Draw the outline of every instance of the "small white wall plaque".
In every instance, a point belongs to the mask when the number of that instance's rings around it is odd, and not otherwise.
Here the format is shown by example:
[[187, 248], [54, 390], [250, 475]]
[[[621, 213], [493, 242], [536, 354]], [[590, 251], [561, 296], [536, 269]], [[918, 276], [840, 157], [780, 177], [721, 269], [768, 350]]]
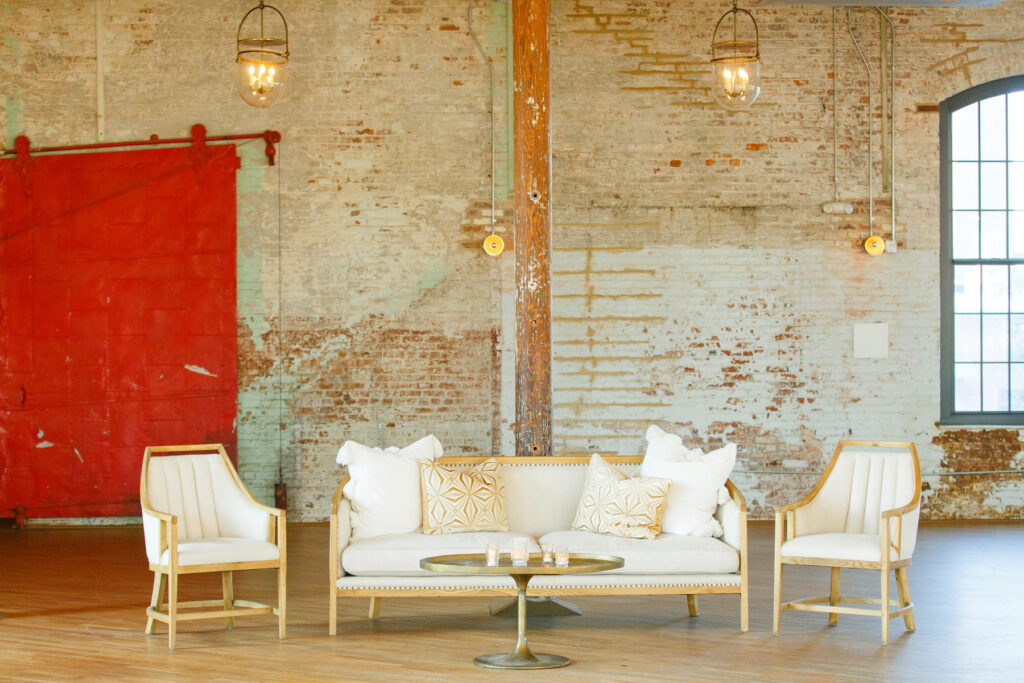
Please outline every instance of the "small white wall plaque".
[[888, 323], [856, 323], [854, 327], [854, 359], [883, 359], [888, 357]]

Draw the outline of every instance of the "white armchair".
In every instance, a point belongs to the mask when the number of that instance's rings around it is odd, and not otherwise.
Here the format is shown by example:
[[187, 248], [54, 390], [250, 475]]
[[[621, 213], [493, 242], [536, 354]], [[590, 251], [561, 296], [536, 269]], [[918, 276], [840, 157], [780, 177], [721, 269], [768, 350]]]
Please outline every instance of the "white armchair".
[[[147, 609], [146, 634], [155, 634], [156, 620], [168, 624], [170, 649], [174, 649], [178, 621], [224, 617], [227, 628], [232, 628], [234, 616], [272, 613], [278, 615], [279, 637], [285, 638], [286, 596], [286, 554], [285, 511], [260, 504], [241, 482], [221, 444], [201, 445], [148, 447], [145, 451], [141, 475], [140, 495], [146, 550], [150, 568], [155, 574], [151, 605]], [[233, 599], [233, 570], [278, 569], [278, 604], [276, 608], [261, 603]], [[221, 572], [223, 596], [220, 600], [178, 602], [178, 579], [180, 575]], [[181, 609], [204, 608], [212, 609], [185, 611]]]
[[[905, 442], [840, 441], [823, 475], [809, 494], [801, 502], [777, 508], [775, 524], [775, 566], [773, 632], [779, 634], [781, 611], [789, 609], [829, 613], [829, 624], [836, 625], [839, 613], [881, 617], [883, 645], [888, 641], [889, 619], [903, 615], [906, 628], [914, 631], [913, 605], [910, 601], [906, 570], [914, 550], [920, 509], [921, 482], [919, 461], [914, 443]], [[830, 596], [781, 602], [783, 566], [788, 564], [831, 567]], [[840, 568], [880, 570], [881, 598], [842, 597], [839, 592]], [[889, 570], [895, 571], [899, 601], [889, 599]], [[842, 603], [878, 604], [880, 609], [842, 606]]]

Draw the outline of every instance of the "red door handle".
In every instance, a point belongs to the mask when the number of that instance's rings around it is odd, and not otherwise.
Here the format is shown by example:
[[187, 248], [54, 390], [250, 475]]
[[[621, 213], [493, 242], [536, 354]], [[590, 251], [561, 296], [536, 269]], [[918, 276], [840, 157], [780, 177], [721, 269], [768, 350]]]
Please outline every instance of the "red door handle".
[[19, 404], [23, 406], [25, 404], [27, 396], [24, 386], [19, 388]]

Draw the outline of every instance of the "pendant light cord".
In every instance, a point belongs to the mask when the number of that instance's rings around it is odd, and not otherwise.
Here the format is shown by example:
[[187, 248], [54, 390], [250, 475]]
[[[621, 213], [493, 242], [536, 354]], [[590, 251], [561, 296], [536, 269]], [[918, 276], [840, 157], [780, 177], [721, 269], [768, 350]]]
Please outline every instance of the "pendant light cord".
[[495, 161], [494, 138], [495, 119], [494, 110], [494, 73], [492, 64], [473, 29], [472, 20], [473, 0], [469, 0], [467, 4], [467, 16], [468, 32], [480, 53], [489, 75], [489, 98], [490, 132], [490, 156], [491, 166], [490, 181], [491, 207], [490, 216], [491, 234], [494, 234], [495, 218]]
[[838, 8], [832, 7], [832, 35], [833, 43], [832, 45], [833, 85], [833, 179], [834, 191], [833, 202], [837, 204], [839, 199], [838, 190], [838, 121], [837, 123], [838, 91], [837, 54], [837, 12]]
[[849, 34], [867, 73], [868, 87], [868, 162], [869, 216], [869, 237], [874, 236], [873, 227], [873, 174], [872, 170], [873, 156], [873, 122], [872, 72], [859, 43], [853, 31], [851, 15], [853, 10], [847, 6], [847, 21]]
[[284, 319], [283, 315], [282, 278], [283, 269], [282, 262], [282, 210], [281, 187], [281, 146], [279, 143], [276, 157], [277, 175], [277, 261], [278, 271], [277, 275], [278, 315], [278, 409], [278, 482], [283, 484], [284, 435], [283, 430], [283, 369], [285, 361], [284, 344]]

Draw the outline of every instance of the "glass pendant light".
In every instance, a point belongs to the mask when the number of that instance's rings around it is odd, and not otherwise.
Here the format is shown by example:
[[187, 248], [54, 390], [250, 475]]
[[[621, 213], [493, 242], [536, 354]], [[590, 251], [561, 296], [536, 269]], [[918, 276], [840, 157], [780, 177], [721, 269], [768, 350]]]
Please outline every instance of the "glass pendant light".
[[[720, 18], [714, 30], [711, 49], [712, 53], [711, 62], [713, 69], [713, 90], [715, 99], [724, 107], [731, 110], [741, 110], [750, 106], [757, 98], [761, 89], [759, 39], [757, 24], [750, 12], [737, 6], [734, 0], [733, 7]], [[738, 19], [741, 14], [746, 15], [753, 27], [753, 41], [739, 38]], [[726, 37], [719, 38], [719, 30], [723, 28], [724, 21]], [[727, 18], [731, 18], [731, 37], [727, 35], [730, 27]]]
[[[241, 97], [249, 105], [260, 108], [269, 107], [283, 97], [289, 56], [287, 23], [280, 11], [261, 0], [258, 6], [249, 10], [240, 22], [236, 38], [236, 86]], [[283, 30], [283, 37], [267, 36], [265, 20], [269, 19], [275, 23], [275, 14]], [[246, 36], [253, 35], [258, 27], [258, 37], [243, 37], [243, 31], [249, 21]]]

